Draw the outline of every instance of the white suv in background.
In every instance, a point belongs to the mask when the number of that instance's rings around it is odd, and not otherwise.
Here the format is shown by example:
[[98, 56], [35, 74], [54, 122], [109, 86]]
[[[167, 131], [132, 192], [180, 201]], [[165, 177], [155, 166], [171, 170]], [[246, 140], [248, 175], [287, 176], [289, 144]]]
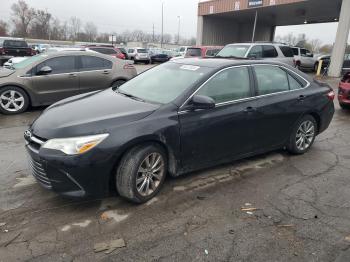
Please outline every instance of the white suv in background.
[[230, 58], [244, 58], [261, 59], [265, 59], [282, 62], [289, 65], [294, 66], [293, 58], [294, 54], [292, 48], [284, 44], [278, 43], [261, 43], [255, 42], [257, 43], [243, 43], [229, 44], [224, 47], [215, 57]]
[[294, 59], [294, 61], [295, 67], [299, 69], [300, 70], [312, 70], [317, 71], [317, 67], [318, 65], [317, 60], [312, 53], [312, 52], [304, 48], [297, 47], [293, 47]]
[[144, 48], [140, 48], [136, 47], [137, 48], [129, 48], [127, 52], [128, 52], [128, 55], [129, 59], [134, 60], [134, 63], [142, 62], [146, 64], [149, 64], [151, 60], [150, 57], [148, 50]]

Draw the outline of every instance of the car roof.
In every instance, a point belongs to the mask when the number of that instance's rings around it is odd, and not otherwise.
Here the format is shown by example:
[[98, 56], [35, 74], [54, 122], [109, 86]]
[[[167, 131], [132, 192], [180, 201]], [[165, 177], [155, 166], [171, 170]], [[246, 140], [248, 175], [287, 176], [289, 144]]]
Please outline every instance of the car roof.
[[182, 64], [198, 66], [203, 67], [213, 68], [217, 68], [219, 69], [225, 67], [243, 65], [265, 64], [277, 65], [282, 66], [286, 66], [289, 68], [291, 67], [283, 63], [275, 61], [263, 60], [241, 59], [236, 59], [214, 58], [180, 58], [170, 62], [172, 62]]
[[271, 45], [286, 46], [290, 47], [289, 45], [282, 43], [265, 42], [264, 42], [244, 42], [240, 43], [235, 43], [227, 44], [228, 46], [231, 45], [250, 45], [248, 46], [255, 45]]

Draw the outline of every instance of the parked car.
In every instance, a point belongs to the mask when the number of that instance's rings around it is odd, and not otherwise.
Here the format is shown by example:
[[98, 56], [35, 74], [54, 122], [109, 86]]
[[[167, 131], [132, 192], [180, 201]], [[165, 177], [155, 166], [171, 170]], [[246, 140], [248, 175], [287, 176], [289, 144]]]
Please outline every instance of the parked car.
[[338, 100], [341, 108], [346, 109], [350, 109], [350, 72], [349, 72], [344, 75], [339, 84], [338, 95]]
[[119, 50], [123, 55], [124, 53], [125, 59], [129, 59], [128, 54], [126, 48], [122, 47], [118, 47], [115, 49]]
[[151, 61], [150, 56], [147, 50], [148, 49], [142, 48], [129, 48], [128, 51], [128, 55], [129, 59], [133, 60], [135, 64], [139, 62], [144, 62], [142, 63], [149, 64]]
[[316, 58], [315, 58], [313, 53], [310, 51], [304, 48], [296, 47], [292, 47], [292, 48], [294, 55], [294, 66], [300, 70], [308, 70], [317, 71], [316, 64]]
[[69, 52], [55, 52], [42, 54], [34, 56], [12, 66], [11, 69], [4, 68], [0, 69], [0, 112], [6, 114], [14, 114], [24, 112], [30, 106], [48, 105], [67, 97], [79, 94], [98, 90], [105, 89], [111, 86], [118, 87], [136, 75], [136, 69], [126, 61], [115, 59], [112, 57], [96, 53], [88, 52], [71, 51]]
[[86, 46], [87, 50], [91, 50], [102, 54], [108, 55], [121, 59], [126, 59], [125, 55], [118, 49], [113, 47], [101, 46]]
[[0, 66], [1, 66], [7, 61], [11, 58], [21, 56], [21, 57], [26, 56], [31, 56], [36, 54], [35, 50], [34, 50], [28, 46], [27, 42], [21, 39], [16, 39], [6, 38], [4, 39], [0, 39]]
[[230, 44], [225, 46], [215, 57], [220, 58], [238, 58], [261, 59], [266, 59], [285, 63], [289, 65], [294, 66], [293, 58], [294, 54], [292, 48], [286, 45], [278, 43], [241, 43], [237, 44]]
[[26, 147], [30, 157], [32, 172], [41, 185], [63, 195], [73, 197], [94, 197], [106, 195], [111, 188], [115, 188], [122, 197], [137, 203], [146, 202], [158, 193], [167, 175], [176, 176], [200, 169], [229, 162], [238, 159], [286, 147], [292, 154], [303, 154], [311, 148], [316, 137], [328, 127], [334, 114], [334, 91], [327, 85], [319, 83], [294, 68], [282, 63], [263, 61], [222, 59], [182, 59], [157, 66], [137, 76], [117, 89], [111, 89], [72, 97], [59, 102], [47, 109], [29, 128], [25, 133]]
[[11, 58], [6, 62], [2, 65], [6, 68], [10, 68], [14, 66], [16, 64], [22, 61], [23, 61], [29, 57], [14, 57], [12, 58]]
[[[342, 68], [342, 75], [347, 74], [345, 73], [350, 72], [350, 54], [345, 54], [344, 59], [343, 65]], [[322, 69], [328, 68], [330, 64], [331, 58], [331, 56], [330, 55], [326, 55], [324, 56], [323, 56], [316, 62], [319, 63], [321, 59], [322, 61]]]
[[161, 63], [169, 61], [170, 59], [169, 55], [163, 50], [161, 49], [150, 49], [149, 52], [150, 60], [151, 64], [157, 63]]
[[176, 51], [180, 54], [178, 55], [184, 57], [187, 51], [187, 49], [191, 46], [183, 46], [179, 47]]

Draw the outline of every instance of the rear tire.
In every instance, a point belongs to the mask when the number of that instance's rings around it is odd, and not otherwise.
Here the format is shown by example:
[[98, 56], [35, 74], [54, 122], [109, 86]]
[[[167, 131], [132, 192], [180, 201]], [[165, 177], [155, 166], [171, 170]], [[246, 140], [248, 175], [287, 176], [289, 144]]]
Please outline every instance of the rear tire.
[[314, 117], [310, 115], [306, 115], [299, 120], [294, 127], [290, 136], [288, 145], [287, 146], [288, 151], [293, 154], [303, 154], [307, 152], [312, 146], [316, 137], [317, 131], [318, 128], [317, 123]]
[[29, 98], [25, 91], [24, 91], [20, 88], [13, 86], [9, 86], [1, 89], [0, 90], [0, 112], [7, 115], [10, 115], [22, 113], [26, 111], [30, 103]]
[[164, 150], [159, 146], [155, 144], [145, 145], [137, 146], [133, 148], [123, 156], [117, 169], [116, 178], [116, 187], [118, 192], [121, 196], [129, 201], [136, 203], [145, 203], [156, 195], [158, 194], [164, 182], [167, 169], [167, 159]]

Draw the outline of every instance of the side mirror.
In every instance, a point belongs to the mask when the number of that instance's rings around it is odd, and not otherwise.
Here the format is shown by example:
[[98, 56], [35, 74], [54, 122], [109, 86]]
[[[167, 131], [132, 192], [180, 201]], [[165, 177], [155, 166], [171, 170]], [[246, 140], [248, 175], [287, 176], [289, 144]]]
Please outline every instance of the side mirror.
[[210, 109], [215, 108], [215, 101], [211, 97], [199, 95], [194, 95], [191, 100], [190, 104], [192, 109], [194, 110], [199, 109]]
[[45, 66], [41, 68], [40, 69], [38, 72], [39, 75], [43, 75], [50, 74], [52, 72], [52, 68], [48, 66]]

